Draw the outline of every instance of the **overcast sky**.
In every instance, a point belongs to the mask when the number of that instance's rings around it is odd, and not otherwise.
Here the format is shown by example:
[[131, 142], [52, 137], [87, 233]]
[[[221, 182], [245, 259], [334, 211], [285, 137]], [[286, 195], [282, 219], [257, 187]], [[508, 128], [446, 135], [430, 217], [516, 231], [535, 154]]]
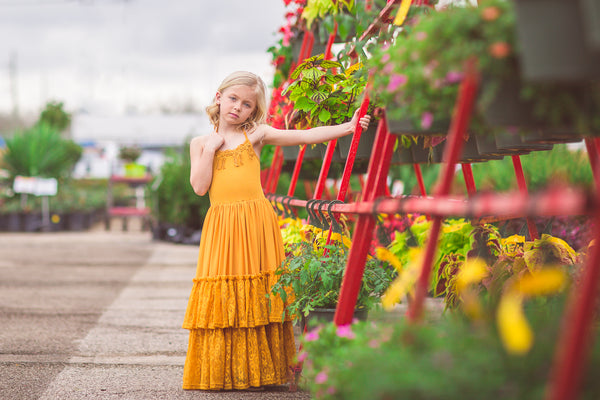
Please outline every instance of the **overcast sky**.
[[[273, 70], [267, 50], [279, 37], [275, 33], [284, 22], [285, 6], [281, 0], [0, 0], [0, 113], [11, 113], [15, 89], [20, 114], [37, 113], [48, 100], [63, 101], [67, 110], [73, 112], [83, 108], [92, 113], [110, 114], [121, 113], [133, 108], [140, 111], [157, 110], [160, 105], [177, 106], [191, 101], [201, 108], [209, 102], [222, 79], [235, 70], [250, 70], [262, 76], [270, 86]], [[15, 73], [16, 79], [11, 79], [11, 70]]]

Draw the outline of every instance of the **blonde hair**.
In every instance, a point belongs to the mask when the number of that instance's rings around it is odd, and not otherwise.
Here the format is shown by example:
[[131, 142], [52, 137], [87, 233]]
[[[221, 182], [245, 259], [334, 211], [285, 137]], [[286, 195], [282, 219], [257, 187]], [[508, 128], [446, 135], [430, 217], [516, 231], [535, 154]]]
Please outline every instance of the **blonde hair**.
[[[246, 85], [255, 89], [257, 98], [255, 109], [249, 118], [241, 126], [241, 128], [248, 131], [265, 122], [267, 113], [266, 90], [266, 85], [260, 77], [250, 72], [242, 71], [238, 71], [231, 74], [225, 78], [217, 90], [222, 93], [230, 87], [237, 85]], [[219, 124], [220, 108], [214, 97], [212, 104], [205, 108], [210, 121], [218, 131]]]

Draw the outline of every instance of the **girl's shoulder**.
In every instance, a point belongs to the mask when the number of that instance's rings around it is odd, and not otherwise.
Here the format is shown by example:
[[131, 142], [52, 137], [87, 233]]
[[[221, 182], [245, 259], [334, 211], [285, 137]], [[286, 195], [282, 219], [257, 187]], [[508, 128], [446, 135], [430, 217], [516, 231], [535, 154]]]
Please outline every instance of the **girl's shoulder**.
[[255, 126], [248, 131], [247, 132], [248, 139], [250, 140], [252, 144], [262, 144], [265, 136], [270, 128], [271, 128], [269, 125], [265, 124], [260, 124]]

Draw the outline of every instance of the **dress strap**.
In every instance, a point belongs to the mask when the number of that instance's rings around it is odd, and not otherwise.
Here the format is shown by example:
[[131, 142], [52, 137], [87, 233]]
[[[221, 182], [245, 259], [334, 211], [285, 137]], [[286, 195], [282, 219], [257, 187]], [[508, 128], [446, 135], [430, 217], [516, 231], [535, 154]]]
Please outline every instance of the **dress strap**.
[[248, 140], [249, 140], [247, 135], [246, 130], [243, 130], [244, 135], [247, 141]]

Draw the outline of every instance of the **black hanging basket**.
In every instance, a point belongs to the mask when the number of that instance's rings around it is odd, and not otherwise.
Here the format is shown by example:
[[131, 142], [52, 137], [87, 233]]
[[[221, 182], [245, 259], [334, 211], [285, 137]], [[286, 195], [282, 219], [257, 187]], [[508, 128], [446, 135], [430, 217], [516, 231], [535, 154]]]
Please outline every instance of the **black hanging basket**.
[[[375, 138], [377, 127], [374, 123], [368, 129], [363, 131], [361, 134], [360, 140], [357, 149], [356, 160], [366, 160], [370, 159]], [[340, 154], [343, 159], [347, 159], [352, 141], [353, 139], [353, 135], [348, 135], [338, 139], [338, 147], [340, 151]]]
[[[524, 76], [527, 80], [549, 82], [579, 82], [600, 77], [600, 55], [591, 42], [596, 38], [598, 27], [589, 26], [594, 23], [589, 6], [594, 7], [596, 3], [592, 0], [521, 0], [515, 2], [517, 38], [521, 46], [521, 59]], [[587, 25], [591, 29], [586, 30]]]
[[449, 120], [434, 121], [429, 128], [425, 129], [417, 127], [410, 119], [393, 119], [388, 116], [387, 118], [388, 128], [389, 132], [395, 135], [432, 136], [442, 136], [447, 134], [449, 130], [450, 124]]

